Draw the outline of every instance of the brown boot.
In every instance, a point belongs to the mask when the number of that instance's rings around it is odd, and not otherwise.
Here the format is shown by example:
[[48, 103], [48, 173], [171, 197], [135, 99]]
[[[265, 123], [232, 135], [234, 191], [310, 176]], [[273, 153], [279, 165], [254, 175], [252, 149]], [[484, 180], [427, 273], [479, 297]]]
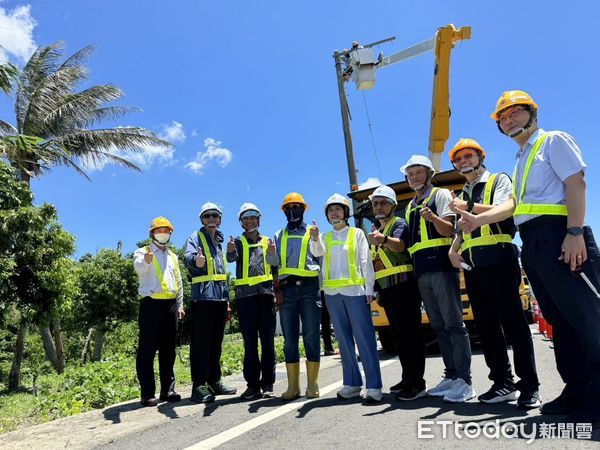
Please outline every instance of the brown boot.
[[320, 364], [319, 362], [310, 361], [306, 361], [307, 377], [307, 381], [306, 398], [317, 398], [320, 396], [318, 384], [318, 376]]
[[288, 389], [282, 394], [281, 399], [285, 401], [291, 401], [296, 399], [300, 397], [299, 378], [299, 362], [294, 363], [286, 363], [286, 367], [288, 383]]

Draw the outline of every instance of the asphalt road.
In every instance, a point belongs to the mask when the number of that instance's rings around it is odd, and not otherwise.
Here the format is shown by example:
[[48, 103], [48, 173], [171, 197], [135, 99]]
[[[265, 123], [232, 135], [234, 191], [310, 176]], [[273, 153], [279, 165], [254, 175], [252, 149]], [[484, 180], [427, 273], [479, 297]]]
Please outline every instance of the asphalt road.
[[[600, 429], [589, 430], [586, 426], [561, 423], [561, 417], [552, 419], [539, 415], [538, 410], [521, 411], [512, 403], [485, 405], [474, 400], [461, 404], [444, 403], [440, 398], [424, 398], [409, 402], [396, 401], [391, 393], [385, 395], [381, 404], [365, 405], [359, 400], [339, 401], [335, 394], [341, 386], [341, 362], [338, 356], [323, 358], [320, 376], [321, 398], [312, 400], [302, 398], [290, 403], [284, 403], [277, 398], [243, 402], [236, 396], [221, 396], [214, 404], [202, 405], [193, 404], [186, 398], [177, 404], [162, 404], [157, 408], [141, 408], [137, 402], [130, 402], [0, 436], [0, 448], [91, 448], [114, 449], [254, 448], [278, 449], [285, 448], [311, 449], [330, 448], [421, 448], [433, 446], [447, 448], [492, 446], [497, 447], [532, 446], [548, 448], [599, 448]], [[554, 356], [549, 343], [534, 333], [537, 362], [543, 400], [550, 400], [560, 393], [562, 385], [554, 364]], [[472, 367], [474, 387], [479, 394], [491, 386], [483, 356], [475, 346]], [[402, 371], [396, 357], [380, 353], [384, 391], [399, 380]], [[438, 382], [444, 370], [440, 355], [430, 355], [427, 360], [426, 379], [431, 387]], [[284, 365], [278, 365], [275, 392], [280, 395], [286, 387]], [[240, 393], [245, 387], [243, 378], [239, 375], [227, 378], [229, 383], [237, 386]], [[190, 390], [185, 389], [180, 392], [187, 398]], [[305, 386], [305, 376], [301, 374], [301, 385]]]

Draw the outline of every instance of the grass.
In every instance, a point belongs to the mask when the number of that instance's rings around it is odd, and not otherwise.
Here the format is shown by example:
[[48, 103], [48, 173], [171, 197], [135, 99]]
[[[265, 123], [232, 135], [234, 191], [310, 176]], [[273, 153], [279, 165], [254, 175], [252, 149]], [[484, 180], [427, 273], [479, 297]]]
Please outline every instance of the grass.
[[[22, 382], [24, 386], [20, 392], [7, 392], [0, 378], [0, 434], [60, 418], [107, 406], [127, 400], [139, 398], [140, 393], [135, 371], [135, 351], [136, 339], [132, 338], [134, 328], [117, 330], [111, 337], [107, 336], [107, 347], [102, 361], [81, 365], [70, 363], [64, 373], [60, 375], [54, 373], [46, 362], [41, 362], [33, 377], [30, 370], [24, 370]], [[225, 335], [221, 361], [223, 376], [241, 372], [243, 363], [243, 345], [241, 334]], [[178, 386], [191, 385], [191, 378], [189, 366], [189, 345], [179, 347], [174, 369]], [[275, 344], [277, 362], [283, 361], [283, 337], [276, 337]], [[7, 373], [7, 360], [0, 366], [0, 372]], [[300, 344], [300, 352], [304, 357], [304, 348]], [[155, 370], [158, 375], [158, 364], [155, 360]]]

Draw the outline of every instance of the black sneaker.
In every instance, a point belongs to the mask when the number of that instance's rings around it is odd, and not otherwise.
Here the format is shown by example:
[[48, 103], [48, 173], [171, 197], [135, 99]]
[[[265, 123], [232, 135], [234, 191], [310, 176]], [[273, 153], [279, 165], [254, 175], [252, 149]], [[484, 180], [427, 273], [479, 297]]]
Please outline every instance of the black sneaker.
[[394, 394], [398, 394], [404, 387], [405, 386], [405, 382], [404, 381], [400, 381], [400, 382], [390, 387], [390, 393]]
[[193, 388], [190, 400], [197, 403], [209, 403], [215, 401], [215, 397], [212, 392], [208, 385], [202, 385], [195, 388]]
[[237, 392], [237, 388], [225, 385], [222, 381], [219, 381], [209, 386], [215, 396], [218, 395], [232, 395], [236, 393]]
[[521, 391], [521, 392], [517, 401], [517, 407], [524, 410], [537, 408], [542, 405], [542, 400], [538, 390], [533, 391]]
[[159, 399], [162, 402], [178, 402], [181, 400], [181, 396], [176, 392], [174, 391], [170, 391], [166, 394], [162, 394], [161, 392]]
[[147, 407], [154, 407], [158, 405], [158, 400], [156, 399], [157, 398], [153, 396], [151, 397], [142, 397], [140, 402], [142, 406]]
[[261, 390], [257, 387], [249, 386], [241, 395], [241, 399], [245, 400], [249, 400], [257, 398], [260, 398], [262, 395]]
[[262, 387], [262, 397], [265, 398], [273, 398], [274, 396], [274, 394], [273, 385], [270, 385]]
[[396, 400], [407, 401], [413, 400], [427, 396], [427, 388], [404, 387], [400, 389], [400, 390], [396, 396]]
[[517, 390], [514, 384], [506, 383], [500, 384], [495, 384], [486, 392], [478, 397], [478, 400], [481, 402], [490, 404], [516, 400], [519, 395]]

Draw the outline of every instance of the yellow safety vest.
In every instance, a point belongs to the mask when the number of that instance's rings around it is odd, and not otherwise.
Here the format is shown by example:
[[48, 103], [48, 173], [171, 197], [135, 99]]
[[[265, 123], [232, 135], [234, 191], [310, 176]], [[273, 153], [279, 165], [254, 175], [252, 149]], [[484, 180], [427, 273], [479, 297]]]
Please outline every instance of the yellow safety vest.
[[[451, 245], [452, 241], [451, 237], [445, 237], [433, 239], [429, 239], [426, 222], [422, 217], [419, 217], [420, 235], [420, 241], [412, 245], [408, 250], [411, 255], [415, 252], [430, 248], [448, 245]], [[412, 200], [408, 205], [405, 216], [408, 224], [410, 221], [410, 215], [412, 211], [420, 208], [424, 205], [427, 205], [431, 198], [435, 195], [439, 188], [433, 188], [429, 196], [423, 201], [421, 205], [418, 205], [412, 208]]]
[[[279, 275], [293, 275], [303, 277], [317, 277], [319, 272], [303, 269], [306, 265], [306, 260], [310, 236], [310, 232], [311, 226], [308, 226], [304, 236], [290, 235], [288, 233], [287, 226], [283, 231], [281, 237], [281, 247], [280, 254], [281, 260], [279, 272]], [[287, 239], [302, 239], [300, 255], [298, 261], [298, 268], [291, 268], [287, 267]]]
[[[270, 265], [267, 264], [266, 257], [268, 242], [267, 238], [263, 236], [257, 244], [249, 244], [246, 238], [242, 235], [240, 239], [242, 246], [242, 278], [235, 280], [235, 285], [240, 286], [244, 285], [253, 286], [263, 282], [272, 280], [271, 269]], [[255, 248], [258, 247], [262, 247], [264, 268], [265, 274], [249, 277], [249, 262], [250, 248]]]
[[[371, 254], [372, 260], [376, 260], [378, 255], [385, 268], [375, 272], [375, 280], [378, 280], [382, 278], [396, 274], [408, 272], [412, 272], [413, 268], [412, 264], [405, 264], [394, 266], [382, 246], [371, 245]], [[399, 219], [395, 216], [384, 226], [383, 234], [389, 237], [395, 224], [396, 224]]]
[[[461, 250], [465, 251], [475, 246], [485, 246], [503, 243], [512, 243], [512, 236], [508, 234], [493, 234], [489, 224], [486, 224], [481, 227], [481, 236], [473, 238], [470, 234], [463, 234], [463, 242], [461, 245]], [[484, 192], [483, 205], [492, 205], [491, 193], [494, 182], [498, 174], [491, 174], [485, 186]]]
[[526, 184], [533, 161], [540, 148], [549, 135], [547, 132], [538, 137], [528, 156], [523, 173], [519, 193], [517, 197], [516, 182], [517, 169], [516, 165], [513, 174], [513, 179], [515, 182], [513, 185], [513, 197], [515, 200], [516, 207], [513, 216], [524, 215], [551, 215], [568, 216], [567, 205], [547, 204], [524, 204], [522, 201], [526, 188]]
[[[171, 250], [167, 249], [168, 254], [172, 261], [174, 268], [174, 291], [169, 290], [168, 286], [165, 280], [164, 273], [161, 269], [156, 257], [153, 257], [152, 261], [155, 272], [161, 286], [161, 292], [151, 294], [150, 297], [154, 299], [175, 299], [180, 288], [179, 283], [180, 274], [178, 261], [177, 257]], [[146, 252], [150, 251], [150, 246], [145, 247]], [[165, 272], [167, 268], [165, 267]]]
[[[207, 275], [194, 277], [192, 279], [192, 284], [213, 281], [226, 281], [227, 278], [226, 273], [215, 273], [214, 257], [212, 255], [206, 239], [204, 235], [201, 231], [198, 231], [199, 243], [201, 242], [204, 249], [204, 254], [206, 259]], [[225, 256], [223, 252], [221, 252], [222, 256], [223, 265], [223, 269], [225, 272]]]
[[[354, 239], [356, 228], [353, 227], [349, 228], [347, 237], [345, 241], [333, 240], [333, 234], [331, 231], [325, 234], [326, 254], [324, 260], [324, 265], [322, 270], [323, 276], [323, 286], [332, 289], [350, 286], [359, 286], [364, 285], [365, 279], [359, 276], [356, 264], [355, 253], [356, 247]], [[348, 270], [350, 278], [331, 279], [330, 273], [331, 259], [331, 250], [332, 246], [346, 246], [348, 254]]]

